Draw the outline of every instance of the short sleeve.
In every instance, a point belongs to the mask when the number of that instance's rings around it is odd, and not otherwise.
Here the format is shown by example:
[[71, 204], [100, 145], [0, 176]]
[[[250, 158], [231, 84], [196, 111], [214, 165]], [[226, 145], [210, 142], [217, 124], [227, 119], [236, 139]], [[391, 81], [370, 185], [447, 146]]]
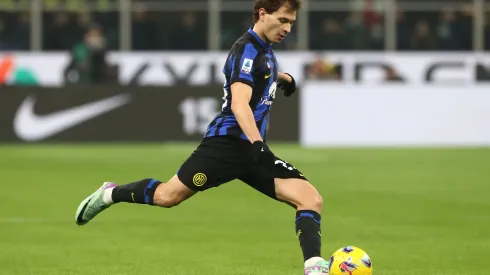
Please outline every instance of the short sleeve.
[[237, 50], [231, 65], [231, 75], [230, 84], [237, 82], [242, 82], [247, 84], [253, 87], [254, 81], [253, 77], [254, 67], [254, 61], [258, 53], [254, 46], [249, 43], [243, 46]]

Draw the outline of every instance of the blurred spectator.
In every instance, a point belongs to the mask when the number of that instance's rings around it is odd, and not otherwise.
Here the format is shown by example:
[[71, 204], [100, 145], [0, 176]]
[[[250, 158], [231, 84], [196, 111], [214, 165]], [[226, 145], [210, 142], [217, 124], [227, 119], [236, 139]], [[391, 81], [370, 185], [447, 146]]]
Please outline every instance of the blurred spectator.
[[[172, 43], [172, 49], [177, 50], [195, 50], [206, 49], [207, 45], [204, 41], [207, 41], [207, 34], [205, 30], [199, 28], [197, 16], [194, 12], [185, 12], [182, 16], [182, 24], [179, 29], [179, 27], [174, 27], [171, 41]], [[204, 45], [200, 44], [204, 42]]]
[[146, 7], [141, 4], [135, 6], [132, 15], [132, 49], [137, 51], [140, 50], [157, 50], [159, 43], [158, 25], [150, 21], [149, 18]]
[[458, 35], [457, 23], [454, 12], [451, 8], [446, 8], [441, 12], [439, 26], [438, 24], [437, 34], [439, 41], [438, 49], [447, 50], [456, 50], [460, 48], [458, 39], [459, 33]]
[[10, 49], [8, 43], [8, 36], [6, 26], [4, 21], [3, 18], [0, 17], [0, 50], [8, 50]]
[[[131, 18], [131, 43], [133, 50], [207, 50], [208, 24], [206, 7], [200, 0], [187, 4], [177, 0], [168, 1], [158, 0], [133, 0]], [[335, 0], [346, 9], [314, 10], [309, 11], [309, 40], [310, 50], [383, 50], [385, 43], [385, 0], [351, 0], [345, 1]], [[104, 30], [106, 45], [109, 50], [120, 50], [121, 18], [118, 8], [120, 4], [119, 0], [42, 0], [44, 10], [42, 18], [43, 50], [58, 51], [69, 50], [82, 39], [88, 27], [94, 23], [100, 24]], [[468, 0], [467, 4], [452, 4], [443, 10], [418, 8], [405, 11], [398, 9], [396, 16], [397, 50], [473, 50], [473, 7]], [[0, 46], [1, 50], [28, 50], [30, 46], [31, 13], [22, 10], [31, 8], [30, 1], [2, 0], [0, 6]], [[227, 9], [220, 12], [221, 16], [221, 50], [227, 50], [236, 39], [252, 24], [250, 10], [239, 11], [228, 5]], [[296, 50], [298, 41], [297, 25], [285, 41], [274, 48], [278, 50]], [[486, 24], [485, 47], [490, 50], [490, 25]], [[407, 8], [415, 6], [415, 2], [398, 0], [398, 4]], [[180, 8], [173, 8], [169, 2], [175, 2]], [[187, 6], [194, 5], [191, 11], [185, 11]], [[440, 2], [431, 2], [431, 7]], [[327, 2], [319, 0], [314, 3]]]
[[351, 0], [351, 5], [354, 10], [358, 11], [362, 11], [362, 16], [364, 25], [366, 30], [369, 34], [370, 38], [370, 47], [365, 49], [374, 50], [380, 50], [384, 49], [384, 17], [385, 6], [386, 0]]
[[486, 11], [485, 16], [485, 32], [484, 36], [485, 50], [490, 50], [490, 11]]
[[109, 69], [106, 60], [106, 53], [107, 49], [106, 44], [106, 40], [103, 35], [101, 27], [97, 25], [91, 25], [88, 29], [85, 35], [84, 40], [74, 46], [71, 54], [72, 58], [69, 66], [66, 70], [66, 76], [68, 81], [72, 83], [104, 83], [108, 81], [109, 77]]
[[54, 14], [53, 20], [50, 24], [46, 25], [44, 29], [45, 33], [43, 41], [44, 41], [44, 49], [47, 50], [59, 51], [62, 50], [67, 50], [73, 47], [76, 42], [78, 38], [78, 33], [74, 27], [70, 24], [69, 15], [64, 12], [59, 12]]
[[461, 14], [460, 19], [458, 24], [460, 29], [459, 34], [459, 42], [461, 46], [460, 49], [463, 50], [471, 50], [473, 47], [473, 7], [470, 5], [462, 5], [461, 8], [460, 12]]
[[30, 21], [28, 12], [4, 12], [0, 10], [0, 50], [17, 51], [24, 50], [28, 50], [30, 45]]
[[[249, 29], [249, 28], [253, 26], [252, 16], [248, 13], [243, 14], [241, 13], [223, 13], [223, 20], [228, 20], [221, 23], [221, 50], [227, 50], [231, 47], [238, 37], [239, 37]], [[238, 20], [239, 24], [233, 24]], [[231, 23], [225, 23], [231, 21]]]
[[436, 44], [435, 40], [431, 35], [429, 26], [426, 21], [421, 20], [416, 24], [414, 32], [411, 39], [410, 44], [411, 48], [415, 50], [432, 50], [436, 49]]
[[397, 43], [397, 49], [400, 50], [409, 50], [410, 48], [410, 28], [405, 16], [405, 12], [399, 8], [398, 8], [396, 16], [396, 22], [397, 26], [396, 27], [397, 35], [396, 39]]
[[342, 27], [337, 20], [333, 19], [325, 19], [322, 24], [321, 33], [312, 39], [313, 43], [311, 48], [321, 50], [344, 50], [347, 48], [348, 42], [347, 44], [345, 33]]
[[81, 38], [85, 35], [90, 28], [93, 22], [91, 14], [87, 12], [79, 12], [76, 19], [76, 24], [74, 28], [77, 32], [76, 36]]
[[17, 50], [29, 50], [30, 46], [30, 16], [28, 12], [21, 12], [18, 17], [15, 24], [12, 28], [11, 35], [10, 39], [14, 49]]
[[363, 50], [371, 48], [372, 45], [370, 36], [368, 31], [364, 24], [363, 19], [361, 12], [353, 11], [347, 19], [345, 24], [346, 34], [348, 38], [348, 45], [349, 49], [356, 50]]

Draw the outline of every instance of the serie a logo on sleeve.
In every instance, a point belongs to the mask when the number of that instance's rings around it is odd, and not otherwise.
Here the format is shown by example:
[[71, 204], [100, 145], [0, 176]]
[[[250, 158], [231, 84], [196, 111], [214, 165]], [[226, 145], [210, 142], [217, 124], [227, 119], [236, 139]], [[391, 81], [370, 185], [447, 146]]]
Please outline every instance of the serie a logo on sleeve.
[[245, 58], [243, 62], [242, 69], [241, 67], [241, 72], [246, 74], [250, 74], [253, 63], [253, 60], [251, 59]]

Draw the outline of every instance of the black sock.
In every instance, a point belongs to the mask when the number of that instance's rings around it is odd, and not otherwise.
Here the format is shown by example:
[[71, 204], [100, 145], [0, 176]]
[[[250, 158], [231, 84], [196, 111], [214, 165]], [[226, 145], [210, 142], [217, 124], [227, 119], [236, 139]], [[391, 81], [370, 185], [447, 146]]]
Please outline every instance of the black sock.
[[153, 205], [153, 199], [154, 193], [156, 189], [162, 182], [155, 179], [144, 179], [139, 181], [115, 187], [112, 193], [112, 199], [115, 203], [122, 202]]
[[300, 210], [296, 212], [296, 233], [298, 237], [305, 261], [313, 257], [321, 257], [321, 229], [320, 225], [321, 221], [321, 215], [315, 211], [309, 210]]

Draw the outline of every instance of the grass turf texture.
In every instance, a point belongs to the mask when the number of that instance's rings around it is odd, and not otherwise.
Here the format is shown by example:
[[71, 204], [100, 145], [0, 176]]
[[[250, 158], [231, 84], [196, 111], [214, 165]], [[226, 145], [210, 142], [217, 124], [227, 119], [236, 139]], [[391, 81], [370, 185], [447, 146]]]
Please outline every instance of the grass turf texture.
[[[104, 181], [115, 181], [121, 184], [147, 177], [155, 177], [164, 181], [171, 177], [193, 149], [195, 144], [169, 144], [165, 145], [130, 145], [0, 146], [0, 173], [1, 177], [0, 208], [0, 274], [84, 274], [159, 274], [266, 275], [302, 274], [302, 256], [294, 230], [294, 209], [271, 200], [242, 183], [235, 181], [197, 195], [173, 209], [124, 204], [114, 206], [83, 227], [76, 226], [73, 220], [78, 203]], [[490, 149], [323, 149], [307, 150], [291, 145], [271, 145], [273, 152], [297, 166], [317, 187], [324, 197], [323, 230], [323, 252], [325, 257], [344, 245], [354, 245], [365, 249], [371, 257], [375, 275], [439, 275], [488, 274], [487, 264], [490, 254]]]

